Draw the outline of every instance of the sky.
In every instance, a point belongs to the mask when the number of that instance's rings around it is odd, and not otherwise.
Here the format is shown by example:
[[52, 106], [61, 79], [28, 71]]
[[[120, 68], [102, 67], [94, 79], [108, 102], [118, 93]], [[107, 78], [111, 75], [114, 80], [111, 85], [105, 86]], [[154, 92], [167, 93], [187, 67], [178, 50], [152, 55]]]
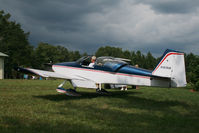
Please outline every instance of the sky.
[[135, 51], [139, 50], [143, 53], [151, 52], [154, 55], [160, 56], [166, 49], [173, 49], [184, 52], [189, 53], [191, 52], [199, 55], [199, 0], [0, 0], [0, 10], [4, 10], [6, 13], [11, 13], [11, 20], [20, 23], [25, 32], [30, 32], [29, 41], [32, 45], [36, 46], [38, 43], [43, 42], [51, 44], [64, 46], [70, 50], [77, 50], [81, 52], [86, 52], [90, 54], [95, 53], [98, 48], [104, 46], [110, 46], [119, 47], [124, 50]]

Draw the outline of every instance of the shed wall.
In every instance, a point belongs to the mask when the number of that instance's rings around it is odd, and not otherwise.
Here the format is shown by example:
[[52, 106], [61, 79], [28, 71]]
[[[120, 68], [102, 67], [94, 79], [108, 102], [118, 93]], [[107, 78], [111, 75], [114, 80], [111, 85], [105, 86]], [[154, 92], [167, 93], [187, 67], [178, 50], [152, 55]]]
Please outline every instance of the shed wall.
[[0, 79], [4, 79], [4, 60], [1, 56], [0, 59]]

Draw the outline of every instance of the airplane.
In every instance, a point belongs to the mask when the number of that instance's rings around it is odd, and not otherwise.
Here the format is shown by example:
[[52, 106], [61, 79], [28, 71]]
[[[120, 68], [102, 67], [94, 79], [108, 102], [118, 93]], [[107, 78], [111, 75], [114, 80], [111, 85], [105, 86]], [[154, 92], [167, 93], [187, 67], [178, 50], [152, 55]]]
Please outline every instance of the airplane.
[[[56, 90], [61, 93], [65, 93], [66, 95], [73, 96], [81, 96], [76, 90], [77, 87], [84, 88], [91, 88], [96, 89], [96, 92], [103, 94], [108, 92], [101, 86], [106, 84], [115, 85], [128, 85], [143, 86], [166, 87], [170, 88], [171, 87], [185, 87], [187, 83], [186, 80], [184, 53], [176, 50], [167, 49], [161, 57], [160, 61], [154, 69], [155, 70], [148, 70], [140, 68], [133, 66], [128, 63], [131, 60], [121, 58], [117, 58], [108, 56], [103, 56], [97, 58], [93, 67], [88, 67], [92, 56], [84, 56], [76, 61], [72, 62], [66, 62], [54, 64], [52, 66], [52, 71], [40, 70], [36, 69], [28, 68], [17, 67], [17, 71], [34, 75], [40, 75], [38, 76], [49, 78], [49, 77], [54, 78], [64, 79], [64, 82], [60, 84]], [[66, 82], [67, 80], [72, 84], [73, 88], [66, 89], [62, 87]]]

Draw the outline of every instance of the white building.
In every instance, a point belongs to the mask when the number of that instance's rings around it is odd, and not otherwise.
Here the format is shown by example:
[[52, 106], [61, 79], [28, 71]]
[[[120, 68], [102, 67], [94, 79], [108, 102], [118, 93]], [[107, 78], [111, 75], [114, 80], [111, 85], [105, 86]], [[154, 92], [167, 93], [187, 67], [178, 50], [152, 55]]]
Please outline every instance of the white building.
[[3, 54], [5, 53], [0, 52], [0, 79], [4, 79], [4, 58], [8, 56], [9, 55]]

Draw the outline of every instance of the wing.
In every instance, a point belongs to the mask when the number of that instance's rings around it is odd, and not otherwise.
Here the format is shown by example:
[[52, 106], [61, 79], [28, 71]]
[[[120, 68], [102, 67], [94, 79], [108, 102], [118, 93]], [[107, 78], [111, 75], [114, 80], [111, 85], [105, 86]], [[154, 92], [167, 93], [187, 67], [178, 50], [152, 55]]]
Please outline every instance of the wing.
[[26, 68], [16, 67], [18, 68], [14, 68], [19, 72], [21, 72], [27, 74], [34, 75], [38, 75], [42, 77], [50, 77], [54, 78], [67, 79], [71, 79], [73, 78], [63, 75], [59, 74], [55, 72], [48, 71], [35, 69], [30, 68]]

